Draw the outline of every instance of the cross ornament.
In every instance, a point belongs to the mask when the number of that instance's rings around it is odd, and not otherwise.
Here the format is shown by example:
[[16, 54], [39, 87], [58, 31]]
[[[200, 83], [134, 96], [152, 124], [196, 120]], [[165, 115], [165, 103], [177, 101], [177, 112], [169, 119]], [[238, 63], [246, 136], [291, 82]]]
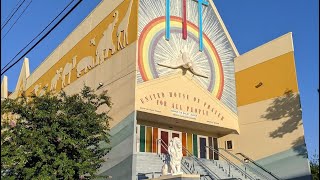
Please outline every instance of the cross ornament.
[[[204, 0], [192, 0], [198, 3], [198, 18], [199, 44], [199, 51], [203, 52], [203, 37], [202, 18], [202, 6], [207, 6], [209, 5], [208, 1]], [[187, 13], [186, 8], [187, 10], [187, 5], [186, 0], [182, 0], [182, 37], [185, 41], [187, 38]], [[166, 0], [166, 24], [165, 22], [166, 28], [166, 40], [170, 40], [170, 0]]]

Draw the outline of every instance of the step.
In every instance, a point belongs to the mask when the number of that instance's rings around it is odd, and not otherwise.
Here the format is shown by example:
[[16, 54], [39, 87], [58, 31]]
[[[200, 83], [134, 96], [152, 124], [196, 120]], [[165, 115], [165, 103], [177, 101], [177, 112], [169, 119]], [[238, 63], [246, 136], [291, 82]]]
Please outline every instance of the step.
[[[239, 170], [232, 166], [230, 166], [230, 178], [229, 175], [229, 166], [227, 162], [222, 160], [218, 160], [200, 159], [194, 160], [190, 157], [183, 157], [181, 169], [187, 174], [190, 174], [190, 168], [193, 162], [195, 171], [194, 173], [197, 173], [201, 175], [201, 179], [212, 179], [207, 175], [211, 175], [209, 171], [213, 172], [222, 179], [245, 179], [245, 175], [239, 171]], [[147, 179], [152, 177], [152, 174], [143, 174], [146, 173], [159, 172], [155, 174], [154, 173], [154, 177], [159, 177], [162, 167], [164, 163], [162, 159], [165, 156], [152, 153], [137, 153], [137, 162], [136, 169], [138, 174], [136, 179]], [[256, 177], [252, 172], [248, 172], [249, 176]], [[202, 165], [203, 164], [207, 167], [203, 167]], [[196, 161], [202, 161], [199, 163]], [[189, 163], [189, 166], [186, 165]]]

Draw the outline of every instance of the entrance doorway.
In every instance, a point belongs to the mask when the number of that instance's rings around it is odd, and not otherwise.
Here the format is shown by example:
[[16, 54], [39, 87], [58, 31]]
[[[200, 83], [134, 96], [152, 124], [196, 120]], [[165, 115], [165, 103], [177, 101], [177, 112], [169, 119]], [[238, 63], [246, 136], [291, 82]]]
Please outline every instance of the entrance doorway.
[[[159, 130], [158, 138], [159, 136], [163, 141], [165, 144], [169, 145], [170, 140], [174, 138], [175, 137], [177, 137], [181, 139], [182, 135], [181, 136], [181, 132], [174, 131], [170, 130], [160, 129]], [[158, 148], [158, 153], [163, 153], [167, 154], [168, 153], [167, 151], [167, 147], [164, 147], [159, 141], [158, 143], [158, 147], [162, 146], [160, 147], [162, 148]]]
[[208, 158], [209, 156], [207, 149], [206, 145], [207, 147], [208, 145], [208, 137], [204, 136], [202, 136], [198, 135], [198, 157], [201, 158]]

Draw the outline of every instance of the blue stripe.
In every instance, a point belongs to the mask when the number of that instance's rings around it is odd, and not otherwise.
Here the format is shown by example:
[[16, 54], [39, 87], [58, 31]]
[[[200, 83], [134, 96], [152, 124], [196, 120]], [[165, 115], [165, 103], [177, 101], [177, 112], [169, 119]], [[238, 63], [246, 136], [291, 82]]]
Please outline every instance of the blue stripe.
[[169, 40], [170, 38], [170, 0], [166, 0], [166, 40]]
[[203, 34], [202, 30], [203, 32], [202, 23], [202, 5], [204, 5], [208, 6], [208, 2], [204, 0], [198, 0], [198, 18], [199, 34], [199, 51], [201, 51], [202, 53], [203, 49]]

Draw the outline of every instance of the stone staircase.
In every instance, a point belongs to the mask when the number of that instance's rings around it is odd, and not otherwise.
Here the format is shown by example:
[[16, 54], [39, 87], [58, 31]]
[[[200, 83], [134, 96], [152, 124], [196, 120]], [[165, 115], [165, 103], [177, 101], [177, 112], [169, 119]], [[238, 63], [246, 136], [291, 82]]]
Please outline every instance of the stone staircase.
[[[182, 162], [182, 171], [186, 174], [200, 174], [200, 179], [202, 180], [231, 179], [240, 179], [247, 180], [245, 179], [251, 180], [241, 170], [233, 166], [228, 164], [228, 162], [221, 160], [197, 159], [197, 160], [201, 162], [196, 162], [190, 157], [183, 157]], [[153, 153], [137, 153], [137, 167], [136, 165], [137, 178], [138, 180], [155, 178], [161, 176], [161, 170], [165, 160], [165, 155], [160, 155]], [[246, 171], [250, 176], [255, 178], [253, 179], [258, 179], [252, 172]], [[220, 178], [214, 178], [213, 173]]]
[[161, 170], [164, 163], [159, 155], [154, 153], [138, 153], [137, 156], [137, 161], [136, 166], [137, 178], [138, 180], [155, 178], [159, 177], [161, 174]]
[[[221, 173], [217, 174], [223, 179], [233, 178], [234, 179], [241, 179], [245, 180], [246, 179], [250, 179], [246, 174], [246, 173], [250, 176], [256, 180], [259, 180], [259, 178], [253, 173], [247, 170], [243, 171], [240, 170], [239, 167], [236, 167], [232, 165], [225, 161], [221, 160], [215, 160], [203, 159], [199, 159], [211, 170], [217, 172], [217, 173], [222, 171], [225, 173]], [[220, 169], [221, 171], [217, 171], [217, 169]]]

